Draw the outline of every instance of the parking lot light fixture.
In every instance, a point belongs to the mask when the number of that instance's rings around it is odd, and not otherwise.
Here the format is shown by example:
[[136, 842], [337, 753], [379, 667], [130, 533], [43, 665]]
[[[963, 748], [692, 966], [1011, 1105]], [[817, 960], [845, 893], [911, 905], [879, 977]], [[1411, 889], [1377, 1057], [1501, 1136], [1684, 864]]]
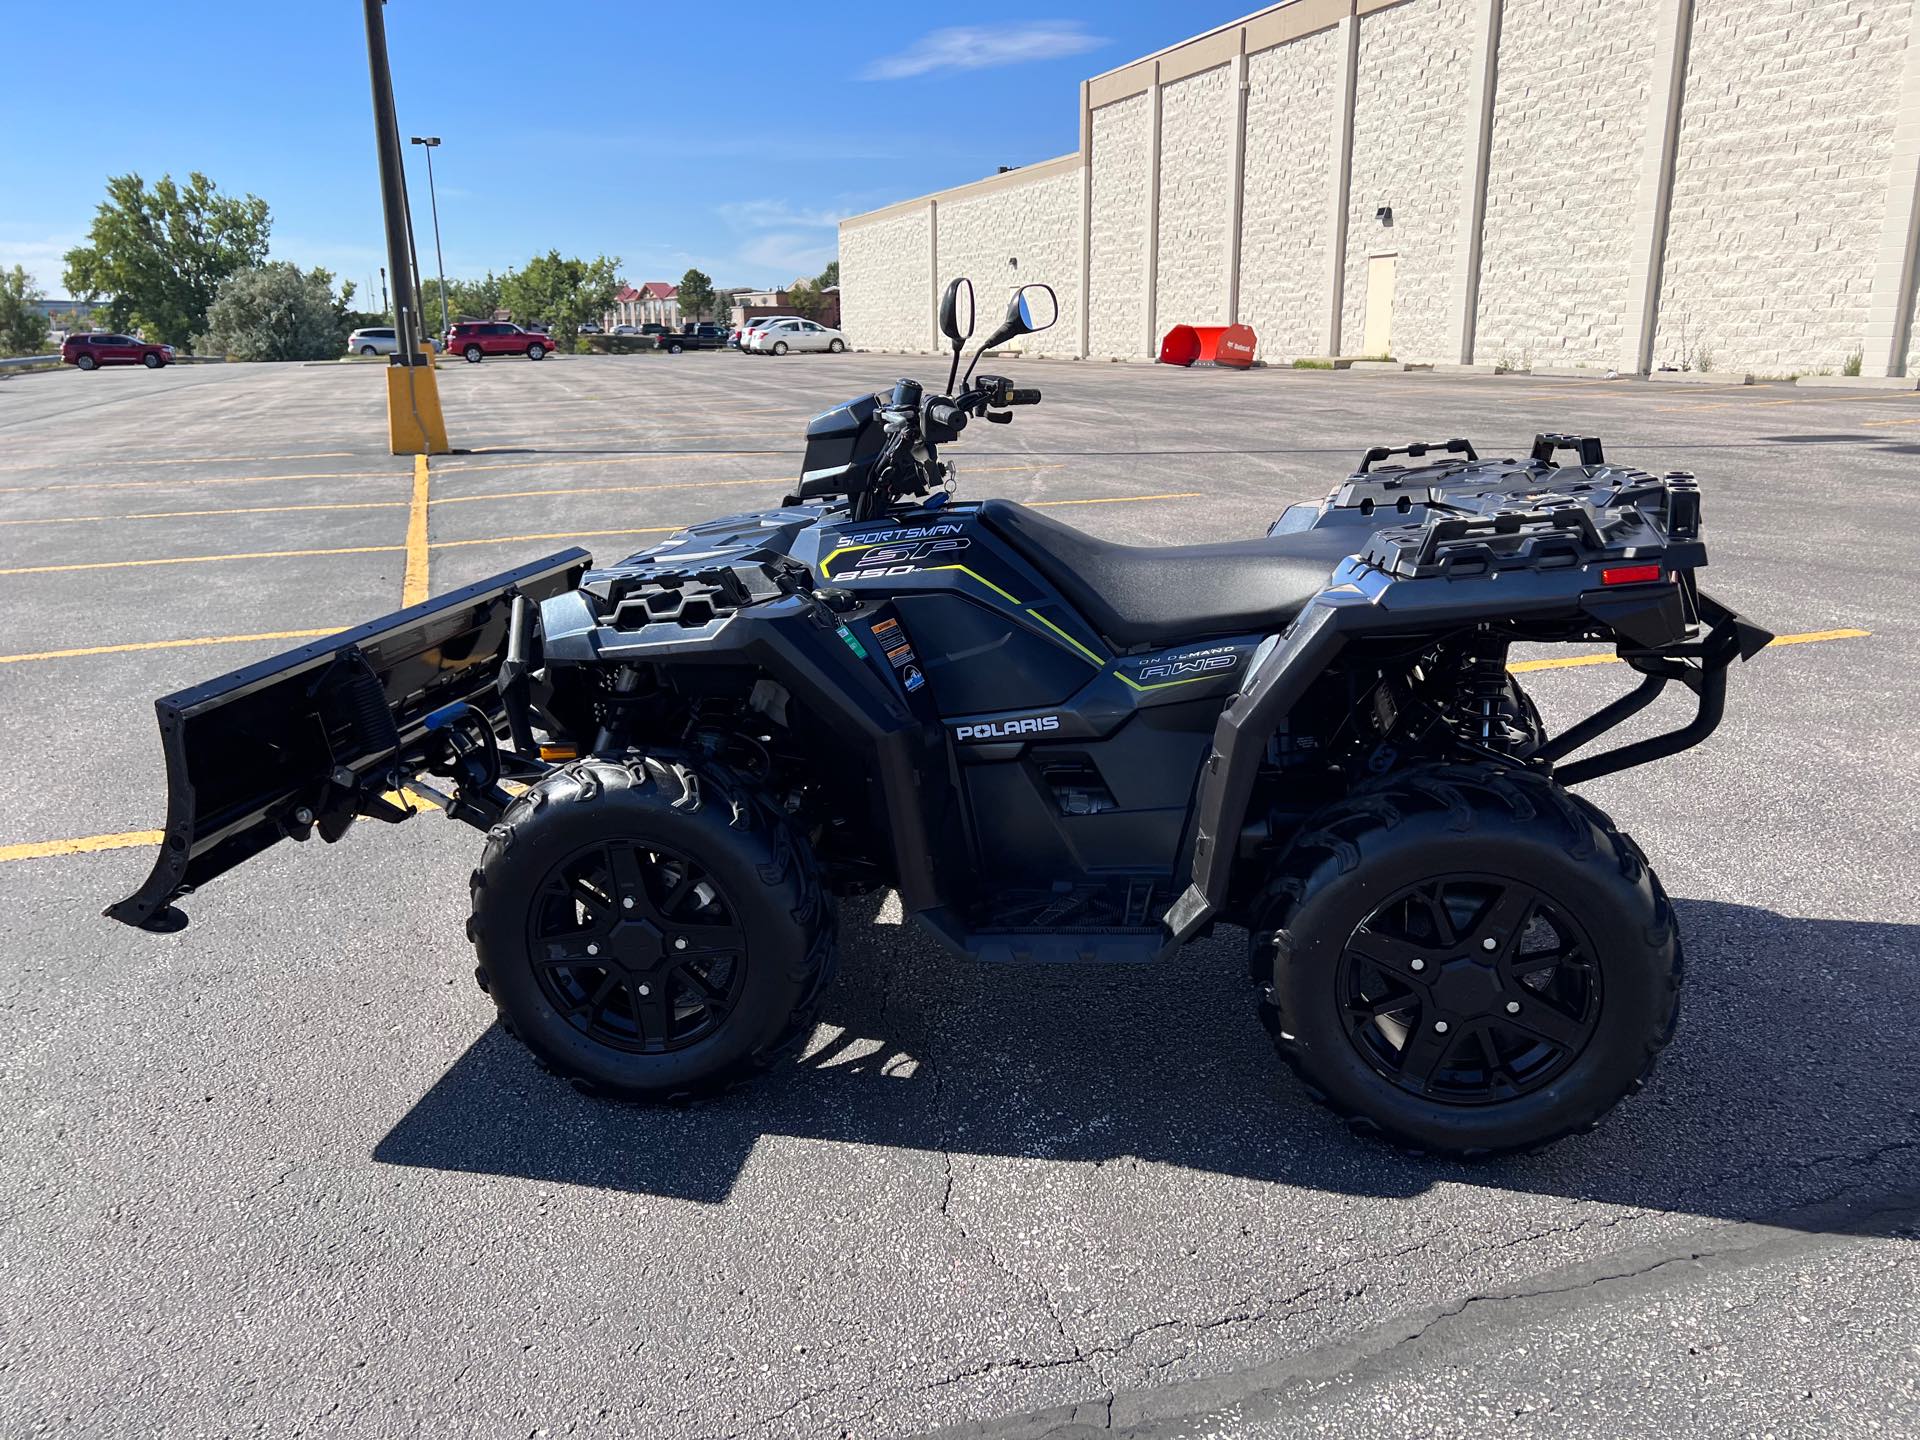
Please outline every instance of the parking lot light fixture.
[[432, 150], [442, 144], [439, 136], [412, 136], [410, 143], [425, 147], [429, 177], [430, 204], [435, 236], [436, 261], [443, 315], [442, 336], [450, 330], [450, 322], [440, 234], [437, 213], [437, 201], [433, 175]]

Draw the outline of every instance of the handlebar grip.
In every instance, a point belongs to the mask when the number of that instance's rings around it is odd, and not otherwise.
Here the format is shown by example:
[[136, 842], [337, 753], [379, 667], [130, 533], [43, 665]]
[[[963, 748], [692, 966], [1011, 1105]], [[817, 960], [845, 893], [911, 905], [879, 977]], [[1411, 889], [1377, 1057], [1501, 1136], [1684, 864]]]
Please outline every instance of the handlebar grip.
[[957, 431], [965, 428], [967, 421], [966, 412], [956, 405], [943, 402], [929, 404], [927, 411], [928, 418], [941, 427]]
[[1041, 390], [1035, 386], [1031, 388], [1015, 388], [1010, 391], [1007, 403], [1011, 405], [1030, 405], [1040, 403], [1042, 396]]

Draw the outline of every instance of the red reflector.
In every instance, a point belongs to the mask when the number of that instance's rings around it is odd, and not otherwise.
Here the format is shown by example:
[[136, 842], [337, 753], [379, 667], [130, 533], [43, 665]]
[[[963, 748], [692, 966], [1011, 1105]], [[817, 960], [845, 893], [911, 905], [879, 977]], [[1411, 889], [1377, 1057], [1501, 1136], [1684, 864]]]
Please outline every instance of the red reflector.
[[1661, 577], [1661, 567], [1657, 564], [1647, 564], [1603, 569], [1601, 577], [1604, 585], [1617, 585], [1658, 581]]

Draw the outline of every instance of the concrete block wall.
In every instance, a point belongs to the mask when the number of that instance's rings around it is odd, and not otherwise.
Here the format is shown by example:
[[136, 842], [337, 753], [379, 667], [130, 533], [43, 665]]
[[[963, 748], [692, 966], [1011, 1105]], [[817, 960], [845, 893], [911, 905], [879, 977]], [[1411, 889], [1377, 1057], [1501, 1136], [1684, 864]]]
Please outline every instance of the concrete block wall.
[[1653, 0], [1504, 0], [1484, 215], [1476, 355], [1497, 362], [1614, 367], [1627, 343], [1627, 302], [1635, 259], [1632, 225], [1655, 51]]
[[1136, 356], [1144, 353], [1146, 332], [1148, 208], [1152, 119], [1148, 95], [1141, 94], [1092, 112], [1091, 129], [1090, 237], [1087, 285], [1088, 307], [1087, 354], [1097, 357]]
[[978, 332], [984, 334], [1000, 322], [1014, 287], [1036, 282], [1053, 286], [1061, 306], [1055, 327], [1027, 338], [1020, 347], [1026, 354], [1071, 356], [1078, 352], [1080, 327], [1079, 244], [1082, 185], [1078, 167], [1055, 171], [1022, 185], [1001, 187], [972, 197], [962, 193], [939, 202], [939, 288], [958, 275], [970, 278], [975, 286]]
[[1240, 319], [1255, 331], [1260, 359], [1283, 361], [1319, 353], [1325, 348], [1325, 299], [1330, 262], [1327, 218], [1337, 194], [1333, 173], [1337, 155], [1336, 129], [1344, 101], [1342, 58], [1338, 29], [1329, 29], [1249, 56], [1244, 197], [1242, 216]]
[[1654, 353], [1655, 364], [1677, 364], [1702, 347], [1711, 353], [1711, 368], [1775, 373], [1821, 368], [1837, 371], [1865, 338], [1898, 91], [1911, 14], [1909, 0], [1695, 0]]
[[933, 220], [930, 202], [916, 201], [856, 226], [844, 226], [840, 238], [842, 327], [857, 348], [877, 350], [923, 350], [930, 347], [934, 335], [932, 254]]
[[1242, 319], [1254, 327], [1266, 361], [1363, 346], [1370, 257], [1395, 254], [1392, 350], [1400, 359], [1504, 361], [1630, 369], [1700, 361], [1767, 374], [1838, 369], [1860, 347], [1867, 376], [1920, 369], [1920, 335], [1913, 334], [1920, 201], [1920, 0], [1290, 0], [1085, 82], [1078, 154], [842, 222], [843, 308], [856, 346], [900, 349], [931, 344], [931, 254], [956, 244], [982, 282], [1017, 237], [1024, 279], [1046, 279], [1062, 297], [1062, 323], [1036, 350], [1098, 358], [1149, 359], [1170, 325]]
[[1234, 128], [1237, 119], [1229, 65], [1219, 65], [1163, 86], [1161, 126], [1161, 192], [1157, 243], [1156, 328], [1163, 332], [1175, 323], [1227, 324], [1228, 278], [1227, 274]]
[[[1397, 254], [1391, 347], [1396, 359], [1443, 359], [1450, 331], [1449, 280], [1455, 265], [1471, 39], [1468, 0], [1423, 0], [1361, 17], [1342, 314], [1342, 346], [1344, 353], [1361, 354], [1370, 256], [1388, 251]], [[1390, 227], [1375, 217], [1381, 206], [1392, 206]]]

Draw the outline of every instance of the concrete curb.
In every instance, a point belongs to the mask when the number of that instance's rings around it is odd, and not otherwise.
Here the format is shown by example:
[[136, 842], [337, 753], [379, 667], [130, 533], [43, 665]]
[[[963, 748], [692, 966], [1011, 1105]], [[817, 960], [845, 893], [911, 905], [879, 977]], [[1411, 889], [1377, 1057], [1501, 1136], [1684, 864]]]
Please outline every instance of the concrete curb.
[[1796, 377], [1794, 384], [1799, 387], [1816, 388], [1857, 389], [1875, 391], [1912, 391], [1920, 388], [1920, 377], [1873, 377], [1830, 375], [1821, 376], [1804, 375]]
[[1672, 384], [1733, 385], [1742, 386], [1754, 384], [1753, 374], [1746, 372], [1715, 372], [1661, 371], [1655, 370], [1645, 377], [1652, 382]]
[[1620, 372], [1575, 366], [1533, 366], [1528, 373], [1534, 377], [1563, 378], [1594, 380], [1624, 380], [1632, 377]]
[[1433, 367], [1432, 363], [1389, 360], [1355, 360], [1347, 367], [1351, 373], [1401, 373], [1417, 371], [1431, 371]]

